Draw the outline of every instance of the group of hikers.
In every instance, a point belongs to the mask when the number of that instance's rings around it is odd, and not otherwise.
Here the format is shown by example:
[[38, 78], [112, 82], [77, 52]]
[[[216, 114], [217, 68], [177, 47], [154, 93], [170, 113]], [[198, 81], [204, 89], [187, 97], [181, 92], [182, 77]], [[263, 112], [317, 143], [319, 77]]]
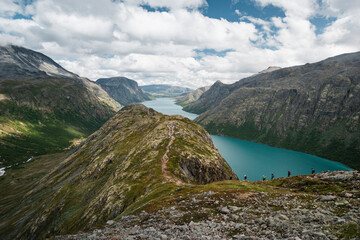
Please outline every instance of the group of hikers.
[[[315, 174], [315, 169], [313, 168], [311, 168], [311, 174]], [[273, 172], [271, 175], [271, 179], [272, 181], [275, 177]], [[264, 174], [262, 180], [265, 181], [266, 180], [266, 176]], [[288, 177], [292, 176], [291, 175], [291, 171], [288, 171]], [[244, 175], [244, 180], [247, 181], [247, 175]]]

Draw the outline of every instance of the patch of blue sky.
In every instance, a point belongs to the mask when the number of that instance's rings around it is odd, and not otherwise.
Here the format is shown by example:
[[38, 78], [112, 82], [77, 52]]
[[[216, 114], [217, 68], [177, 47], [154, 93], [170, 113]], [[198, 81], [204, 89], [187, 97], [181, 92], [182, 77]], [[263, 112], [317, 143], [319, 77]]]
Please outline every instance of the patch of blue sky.
[[28, 20], [32, 19], [32, 15], [25, 15], [18, 13], [16, 13], [13, 17], [13, 19], [28, 19]]
[[[20, 1], [14, 1], [14, 3], [18, 5], [24, 9], [25, 9], [26, 6], [29, 5], [33, 4], [34, 0], [24, 0]], [[12, 19], [32, 19], [32, 15], [25, 15], [22, 13], [17, 12], [13, 17], [12, 15]]]
[[107, 59], [113, 58], [116, 56], [113, 54], [103, 53], [105, 54], [102, 54], [103, 59], [104, 58], [109, 58]]
[[325, 28], [331, 25], [336, 19], [335, 17], [331, 17], [329, 18], [322, 16], [317, 16], [311, 19], [310, 20], [311, 24], [312, 24], [316, 27], [316, 31], [315, 32], [317, 35], [323, 33]]
[[267, 44], [263, 42], [265, 41], [258, 41], [250, 40], [251, 43], [255, 46], [260, 49], [268, 49], [274, 51], [278, 50], [278, 48], [274, 46], [267, 45]]
[[146, 4], [139, 5], [141, 6], [141, 7], [149, 12], [157, 12], [155, 11], [164, 12], [169, 12], [169, 9], [165, 7], [155, 7], [155, 8], [150, 6]]
[[[222, 18], [227, 20], [230, 22], [236, 22], [240, 21], [241, 16], [250, 16], [256, 18], [260, 18], [263, 20], [267, 21], [274, 17], [285, 17], [285, 13], [281, 8], [270, 5], [263, 7], [257, 4], [256, 4], [254, 0], [207, 0], [208, 6], [203, 9], [203, 14], [209, 17], [214, 18], [220, 19]], [[236, 13], [236, 9], [240, 14], [240, 15]]]
[[195, 49], [196, 56], [194, 57], [196, 60], [200, 60], [202, 57], [211, 55], [212, 56], [225, 57], [228, 52], [232, 52], [234, 51], [233, 49], [229, 49], [221, 51], [217, 51], [214, 49]]

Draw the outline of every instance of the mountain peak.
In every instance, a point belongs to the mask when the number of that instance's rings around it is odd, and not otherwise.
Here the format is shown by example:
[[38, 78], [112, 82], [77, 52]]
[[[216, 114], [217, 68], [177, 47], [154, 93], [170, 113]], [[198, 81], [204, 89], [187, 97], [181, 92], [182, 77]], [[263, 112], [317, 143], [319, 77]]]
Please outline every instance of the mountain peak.
[[[215, 147], [210, 136], [203, 128], [184, 117], [163, 115], [141, 104], [129, 104], [122, 109], [96, 132], [89, 137], [86, 141], [51, 172], [41, 179], [37, 188], [28, 197], [35, 195], [51, 186], [56, 190], [38, 199], [39, 207], [26, 225], [24, 236], [33, 236], [42, 237], [49, 231], [56, 231], [60, 233], [88, 228], [94, 225], [103, 223], [118, 216], [130, 205], [139, 200], [146, 198], [158, 189], [171, 188], [177, 188], [186, 184], [203, 184], [230, 179], [237, 179], [237, 177]], [[54, 218], [55, 215], [67, 217]]]
[[150, 99], [139, 87], [136, 81], [129, 79], [125, 77], [113, 77], [109, 78], [102, 78], [97, 80], [96, 83], [100, 85], [108, 94], [118, 102], [123, 105], [125, 105], [138, 102], [142, 102]]
[[43, 54], [23, 47], [12, 45], [5, 46], [0, 46], [0, 78], [5, 79], [23, 79], [42, 76], [43, 77], [49, 76], [54, 77], [64, 77], [77, 78], [78, 76], [66, 70], [50, 58]]

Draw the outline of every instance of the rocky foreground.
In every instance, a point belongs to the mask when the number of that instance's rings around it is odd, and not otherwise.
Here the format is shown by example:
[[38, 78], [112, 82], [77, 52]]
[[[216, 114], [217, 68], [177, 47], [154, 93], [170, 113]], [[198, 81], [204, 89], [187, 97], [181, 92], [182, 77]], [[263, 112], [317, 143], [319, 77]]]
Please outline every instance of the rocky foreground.
[[177, 193], [165, 197], [160, 201], [152, 202], [134, 212], [125, 214], [120, 219], [107, 221], [107, 226], [87, 232], [80, 232], [74, 235], [59, 236], [55, 239], [197, 239], [360, 239], [360, 171], [340, 171], [319, 173], [312, 176], [297, 176], [290, 178], [283, 178], [262, 182], [227, 181], [210, 184], [201, 187], [189, 185], [177, 189]]

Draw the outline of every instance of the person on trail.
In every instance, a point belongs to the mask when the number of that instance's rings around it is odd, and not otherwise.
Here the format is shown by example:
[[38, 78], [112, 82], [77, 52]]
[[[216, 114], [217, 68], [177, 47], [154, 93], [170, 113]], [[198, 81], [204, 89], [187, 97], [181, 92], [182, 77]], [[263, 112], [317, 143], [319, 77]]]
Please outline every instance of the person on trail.
[[267, 180], [266, 179], [266, 176], [263, 176], [263, 181]]
[[315, 170], [316, 169], [312, 168], [312, 174], [315, 174]]
[[288, 172], [288, 177], [292, 176], [291, 175], [291, 172], [289, 170]]
[[244, 175], [244, 181], [247, 181], [247, 177], [248, 176]]
[[271, 176], [271, 180], [274, 179], [274, 174], [272, 172]]

